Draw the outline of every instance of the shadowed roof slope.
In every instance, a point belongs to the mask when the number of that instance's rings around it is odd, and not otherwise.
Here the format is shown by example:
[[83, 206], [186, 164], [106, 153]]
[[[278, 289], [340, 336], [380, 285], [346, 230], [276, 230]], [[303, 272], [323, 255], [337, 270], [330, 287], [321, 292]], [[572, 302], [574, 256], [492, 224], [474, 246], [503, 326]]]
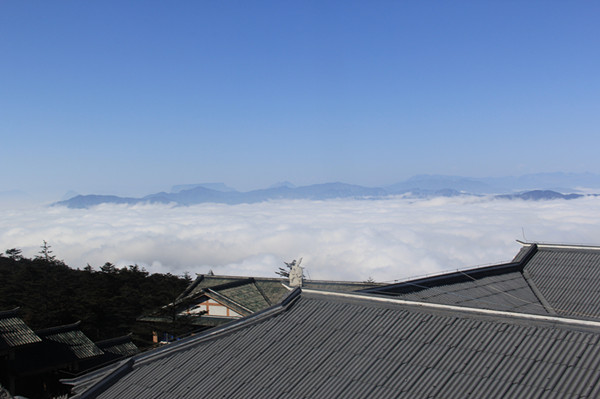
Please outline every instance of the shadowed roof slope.
[[496, 310], [535, 314], [553, 314], [552, 310], [548, 308], [536, 289], [523, 273], [523, 268], [535, 253], [538, 248], [530, 247], [520, 253], [519, 259], [509, 263], [459, 271], [418, 279], [362, 290], [361, 292], [390, 296], [402, 299]]
[[96, 356], [85, 360], [80, 363], [80, 370], [88, 370], [96, 369], [100, 367], [131, 356], [140, 353], [139, 349], [133, 342], [130, 335], [123, 336], [100, 341], [93, 343], [104, 353], [100, 356]]
[[6, 311], [0, 311], [0, 351], [2, 351], [21, 346], [36, 343], [42, 341], [40, 337], [36, 335], [32, 329], [28, 327], [25, 323], [19, 316], [19, 308]]
[[118, 337], [101, 341], [95, 342], [96, 346], [106, 353], [121, 356], [130, 356], [136, 354], [140, 352], [139, 348], [134, 344], [131, 338], [131, 335], [125, 335], [127, 336]]
[[12, 365], [12, 369], [19, 375], [33, 375], [52, 370], [78, 368], [82, 361], [94, 359], [104, 354], [79, 328], [79, 322], [72, 324], [54, 327], [36, 331], [42, 342], [34, 346], [29, 346], [20, 350]]
[[598, 397], [600, 393], [600, 323], [585, 321], [420, 303], [387, 298], [296, 289], [280, 304], [223, 327], [135, 357], [112, 368], [65, 382], [75, 385], [78, 398], [283, 398], [444, 398], [491, 397], [517, 398], [566, 397]]
[[68, 352], [78, 359], [84, 359], [104, 354], [79, 328], [79, 322], [68, 325], [54, 327], [36, 331], [36, 332], [47, 344], [58, 344], [63, 350]]

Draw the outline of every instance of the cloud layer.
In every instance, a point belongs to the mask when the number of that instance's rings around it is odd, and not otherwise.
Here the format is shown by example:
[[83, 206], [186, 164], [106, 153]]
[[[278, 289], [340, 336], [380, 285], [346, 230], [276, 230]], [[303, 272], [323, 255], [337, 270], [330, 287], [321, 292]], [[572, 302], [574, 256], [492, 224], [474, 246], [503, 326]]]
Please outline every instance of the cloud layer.
[[73, 267], [82, 267], [89, 263], [96, 268], [107, 262], [123, 265], [138, 264], [152, 272], [205, 273], [212, 269], [216, 274], [271, 276], [283, 263], [303, 256], [307, 274], [314, 279], [365, 280], [370, 277], [378, 281], [389, 281], [454, 269], [508, 261], [516, 254], [520, 246], [515, 240], [525, 238], [531, 241], [565, 243], [600, 244], [600, 198], [531, 202], [468, 197], [413, 200], [399, 198], [382, 200], [282, 201], [237, 205], [205, 204], [187, 207], [149, 205], [127, 206], [105, 205], [86, 210], [75, 210], [58, 207], [0, 211], [0, 249], [21, 248], [25, 256], [35, 257], [43, 240], [48, 241], [57, 257]]

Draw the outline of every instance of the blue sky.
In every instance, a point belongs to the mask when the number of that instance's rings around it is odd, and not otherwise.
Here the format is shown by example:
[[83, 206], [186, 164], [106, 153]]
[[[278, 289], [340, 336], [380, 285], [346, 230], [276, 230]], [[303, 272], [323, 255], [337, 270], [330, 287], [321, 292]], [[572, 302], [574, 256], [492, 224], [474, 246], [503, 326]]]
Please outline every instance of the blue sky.
[[361, 1], [102, 1], [0, 1], [0, 165], [3, 191], [21, 190], [59, 196], [70, 190], [85, 193], [136, 195], [169, 189], [171, 185], [219, 181], [244, 191], [287, 179], [299, 185], [335, 181], [369, 185], [388, 185], [420, 173], [448, 174], [481, 177], [555, 171], [600, 173], [600, 45], [599, 2], [586, 1]]

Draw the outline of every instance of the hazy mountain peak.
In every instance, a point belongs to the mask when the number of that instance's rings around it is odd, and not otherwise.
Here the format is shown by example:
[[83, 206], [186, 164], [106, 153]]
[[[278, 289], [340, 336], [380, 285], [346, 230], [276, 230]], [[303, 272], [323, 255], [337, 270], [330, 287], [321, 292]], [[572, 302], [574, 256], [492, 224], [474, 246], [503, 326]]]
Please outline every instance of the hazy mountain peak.
[[474, 193], [479, 194], [493, 191], [487, 183], [479, 179], [467, 177], [444, 175], [416, 175], [405, 181], [394, 184], [388, 187], [392, 192], [399, 193], [415, 190], [427, 191], [452, 190]]
[[283, 182], [278, 182], [268, 187], [268, 188], [272, 189], [279, 188], [296, 188], [297, 186], [292, 183], [288, 181], [281, 181]]
[[178, 193], [182, 191], [191, 190], [200, 187], [216, 191], [223, 192], [233, 192], [237, 191], [237, 190], [224, 184], [225, 183], [217, 182], [215, 183], [208, 183], [190, 184], [176, 185], [171, 188], [171, 193]]
[[70, 190], [64, 194], [61, 199], [61, 201], [65, 201], [73, 198], [79, 195], [79, 193], [75, 191], [71, 190]]

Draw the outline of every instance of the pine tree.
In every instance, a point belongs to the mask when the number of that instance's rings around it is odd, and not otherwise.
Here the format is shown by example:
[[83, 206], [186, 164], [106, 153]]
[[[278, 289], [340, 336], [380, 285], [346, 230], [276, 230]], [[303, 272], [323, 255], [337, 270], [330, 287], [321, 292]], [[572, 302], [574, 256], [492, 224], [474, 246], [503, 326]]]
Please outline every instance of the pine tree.
[[7, 249], [5, 252], [8, 257], [13, 260], [18, 261], [23, 259], [22, 252], [21, 250], [16, 248], [11, 248], [13, 249]]
[[43, 244], [40, 251], [36, 257], [34, 258], [37, 260], [41, 260], [47, 262], [45, 263], [54, 264], [64, 264], [64, 262], [58, 260], [54, 254], [53, 256], [53, 251], [50, 249], [51, 247], [46, 240], [43, 240]]

